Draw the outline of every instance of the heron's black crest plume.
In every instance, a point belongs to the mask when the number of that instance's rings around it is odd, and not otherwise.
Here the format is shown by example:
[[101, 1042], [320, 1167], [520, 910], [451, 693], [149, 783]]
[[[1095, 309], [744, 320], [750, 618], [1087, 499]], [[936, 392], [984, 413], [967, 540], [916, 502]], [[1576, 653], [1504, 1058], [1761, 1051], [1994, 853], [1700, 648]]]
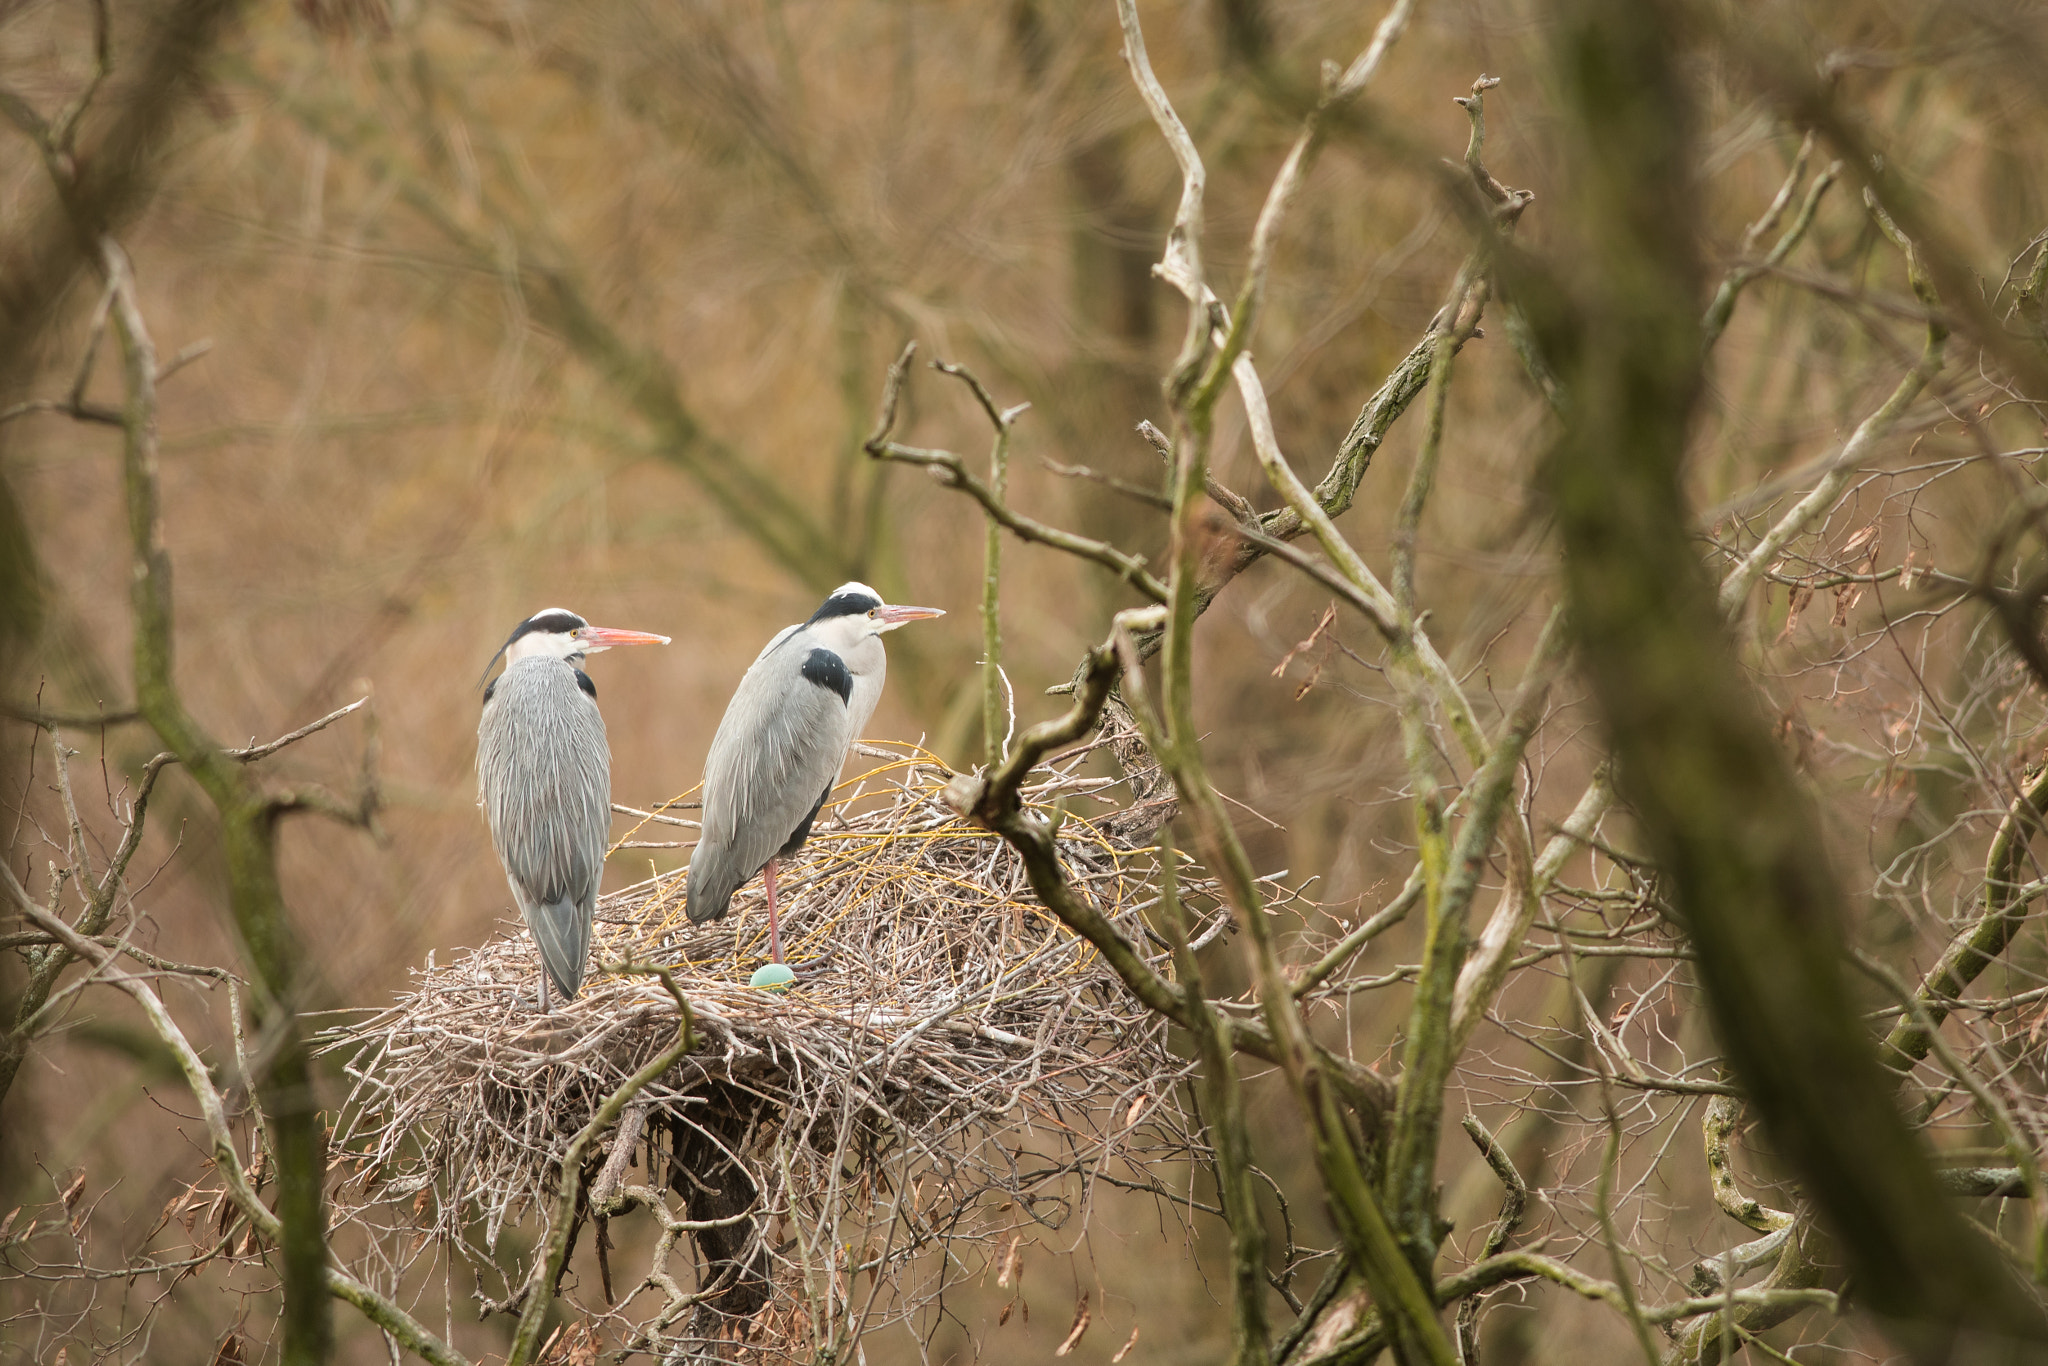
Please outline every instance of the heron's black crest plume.
[[[568, 633], [587, 626], [588, 622], [576, 613], [560, 608], [548, 608], [522, 621], [493, 655], [479, 679], [478, 686], [483, 687], [493, 669], [511, 646], [524, 636], [535, 632]], [[487, 692], [485, 700], [490, 700]]]
[[806, 624], [814, 623], [834, 617], [863, 614], [883, 605], [882, 599], [871, 590], [859, 585], [849, 585], [837, 590], [823, 603]]

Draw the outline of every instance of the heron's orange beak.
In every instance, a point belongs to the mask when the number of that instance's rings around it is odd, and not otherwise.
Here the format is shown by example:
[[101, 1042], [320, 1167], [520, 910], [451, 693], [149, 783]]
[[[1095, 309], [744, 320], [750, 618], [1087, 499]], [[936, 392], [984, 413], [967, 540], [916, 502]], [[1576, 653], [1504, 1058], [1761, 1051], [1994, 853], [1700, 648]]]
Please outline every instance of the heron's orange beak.
[[884, 630], [893, 629], [914, 620], [934, 618], [946, 615], [942, 609], [916, 606], [886, 604], [874, 610], [873, 616], [882, 626]]
[[584, 646], [586, 653], [596, 652], [617, 646], [670, 643], [670, 637], [636, 631], [596, 626], [586, 626], [576, 630], [573, 634], [578, 643]]

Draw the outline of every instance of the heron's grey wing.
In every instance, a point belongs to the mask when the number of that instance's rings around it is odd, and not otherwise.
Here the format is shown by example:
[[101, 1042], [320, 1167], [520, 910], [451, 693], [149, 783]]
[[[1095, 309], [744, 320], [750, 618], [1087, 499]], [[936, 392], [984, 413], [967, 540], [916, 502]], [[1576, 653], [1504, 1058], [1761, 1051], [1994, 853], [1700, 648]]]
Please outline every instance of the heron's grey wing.
[[572, 997], [581, 986], [610, 827], [608, 743], [603, 721], [592, 699], [579, 687], [575, 669], [560, 660], [524, 660], [500, 677], [480, 724], [478, 765], [481, 799], [496, 848], [523, 915], [557, 984]]
[[714, 737], [706, 765], [702, 834], [690, 868], [691, 917], [699, 921], [721, 917], [732, 893], [777, 855], [836, 780], [853, 738], [846, 704], [851, 684], [842, 661], [828, 651], [767, 651], [742, 679]]
[[769, 641], [757, 655], [754, 665], [758, 665], [776, 650], [795, 633], [803, 629], [803, 623], [796, 623], [782, 629]]

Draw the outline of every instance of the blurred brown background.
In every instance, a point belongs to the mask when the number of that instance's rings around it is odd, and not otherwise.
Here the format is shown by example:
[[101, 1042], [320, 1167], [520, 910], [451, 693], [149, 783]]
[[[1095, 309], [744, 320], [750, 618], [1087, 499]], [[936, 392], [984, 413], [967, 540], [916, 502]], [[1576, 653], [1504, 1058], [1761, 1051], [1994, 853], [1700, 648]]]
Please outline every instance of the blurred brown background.
[[[614, 798], [642, 806], [693, 786], [724, 698], [763, 640], [849, 576], [954, 615], [892, 638], [891, 684], [872, 729], [967, 765], [977, 753], [979, 516], [955, 493], [861, 455], [887, 363], [905, 340], [974, 367], [1003, 403], [1030, 401], [1013, 457], [1013, 501], [1040, 517], [1151, 550], [1163, 542], [1163, 517], [1049, 461], [1156, 485], [1161, 467], [1131, 427], [1160, 413], [1157, 380], [1179, 342], [1181, 310], [1151, 275], [1179, 181], [1123, 70], [1111, 7], [1079, 1], [519, 4], [307, 3], [255, 7], [236, 24], [169, 144], [161, 186], [125, 237], [162, 352], [211, 338], [212, 352], [165, 383], [161, 412], [166, 525], [177, 572], [180, 679], [192, 709], [224, 741], [278, 735], [371, 689], [382, 728], [386, 841], [302, 820], [284, 838], [286, 882], [314, 981], [309, 1011], [383, 1005], [427, 955], [483, 941], [511, 910], [473, 799], [478, 673], [512, 625], [546, 604], [677, 640], [592, 664], [614, 747]], [[1306, 697], [1272, 671], [1328, 599], [1270, 562], [1233, 585], [1206, 620], [1201, 695], [1219, 782], [1242, 801], [1255, 857], [1346, 917], [1399, 886], [1406, 816], [1383, 680], [1339, 653]], [[1284, 443], [1313, 478], [1385, 371], [1424, 333], [1467, 243], [1411, 155], [1356, 135], [1324, 157], [1289, 222], [1256, 348]], [[1850, 52], [1847, 86], [1992, 276], [2042, 224], [2043, 107], [1993, 10], [1867, 2], [1764, 7], [1769, 20], [1817, 50]], [[1217, 0], [1145, 7], [1152, 53], [1210, 163], [1210, 270], [1228, 280], [1297, 117], [1287, 93], [1363, 45], [1377, 6]], [[9, 698], [80, 712], [127, 703], [128, 575], [114, 435], [50, 415], [8, 423], [3, 454], [46, 590], [41, 633], [12, 672]], [[1425, 523], [1422, 572], [1438, 639], [1463, 642], [1462, 668], [1526, 615], [1546, 564], [1515, 554], [1541, 526], [1525, 495], [1545, 419], [1506, 344], [1489, 334], [1460, 359], [1442, 484]], [[28, 1063], [2, 1118], [0, 1207], [47, 1198], [53, 1174], [92, 1171], [109, 1254], [135, 1217], [146, 1224], [191, 1166], [118, 1009], [84, 1010]], [[1723, 404], [1694, 474], [1708, 502], [1825, 450], [1893, 380], [1893, 356], [1789, 286], [1763, 282], [1716, 359]], [[1537, 7], [1491, 0], [1427, 6], [1373, 91], [1383, 129], [1426, 154], [1458, 156], [1467, 126], [1450, 98], [1491, 73], [1489, 165], [1537, 197], [1521, 231], [1540, 247], [1549, 195]], [[996, 1330], [971, 1292], [934, 1349], [1036, 1360], [1065, 1334], [1074, 1290], [1102, 1279], [1102, 1321], [1076, 1355], [1103, 1361], [1138, 1323], [1141, 1360], [1216, 1353], [1225, 1324], [1188, 1247], [1158, 1247], [1154, 1214], [1136, 1202], [1101, 1220], [1076, 1260], [1046, 1258], [1039, 1318]], [[1006, 659], [1026, 723], [1125, 598], [1104, 575], [1014, 542], [1006, 552]], [[142, 856], [148, 943], [179, 959], [234, 962], [204, 804], [171, 778]], [[1710, 245], [1726, 257], [1775, 189], [1798, 142], [1747, 90], [1704, 70]], [[79, 89], [91, 44], [83, 5], [23, 2], [0, 14], [0, 81], [46, 112]], [[34, 731], [8, 724], [10, 866], [39, 889], [50, 798]], [[1851, 194], [1834, 196], [1803, 251], [1810, 269], [1904, 292]], [[89, 826], [108, 831], [108, 797], [154, 748], [132, 727], [69, 733]], [[956, 386], [926, 374], [912, 390], [911, 439], [980, 456], [986, 425]], [[1391, 436], [1345, 529], [1377, 563], [1419, 427]], [[74, 373], [94, 290], [84, 281], [11, 397], [61, 394]], [[21, 231], [46, 198], [46, 174], [26, 140], [0, 137], [0, 234]], [[274, 760], [275, 771], [350, 783], [362, 731], [350, 721]], [[162, 1360], [193, 1359], [238, 1312], [230, 1297], [191, 1298], [162, 1329]], [[1218, 474], [1248, 494], [1261, 483], [1234, 410], [1218, 440]], [[382, 1341], [344, 1312], [344, 1359], [382, 1360]], [[1291, 1116], [1279, 1108], [1261, 1139], [1280, 1168], [1294, 1147]], [[115, 7], [113, 100], [139, 12]], [[1360, 1012], [1359, 1056], [1387, 1048], [1393, 1023]], [[1569, 1313], [1543, 1360], [1575, 1360]], [[640, 879], [646, 865], [621, 855], [608, 886]], [[45, 1360], [43, 1346], [17, 1340], [0, 1357]], [[176, 998], [194, 1022], [223, 1004]]]

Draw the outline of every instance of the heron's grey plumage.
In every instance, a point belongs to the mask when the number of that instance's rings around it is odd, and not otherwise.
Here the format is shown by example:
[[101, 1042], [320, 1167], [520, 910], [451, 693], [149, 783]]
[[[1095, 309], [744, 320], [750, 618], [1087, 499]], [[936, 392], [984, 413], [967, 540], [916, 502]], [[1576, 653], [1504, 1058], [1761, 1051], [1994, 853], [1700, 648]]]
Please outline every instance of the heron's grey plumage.
[[937, 609], [885, 604], [872, 588], [854, 581], [838, 588], [808, 621], [777, 633], [746, 672], [717, 729], [707, 759], [700, 838], [691, 860], [687, 912], [694, 923], [724, 917], [734, 891], [758, 873], [767, 872], [766, 903], [771, 961], [780, 962], [775, 881], [777, 862], [800, 849], [852, 746], [872, 716], [886, 677], [886, 654], [880, 636], [908, 621], [945, 615]]
[[532, 655], [512, 662], [495, 682], [483, 710], [478, 749], [479, 788], [487, 823], [518, 907], [539, 948], [546, 970], [566, 997], [576, 996], [583, 979], [610, 828], [609, 748], [604, 723], [579, 669], [564, 659]]
[[[837, 777], [852, 746], [872, 716], [886, 677], [886, 652], [876, 634], [848, 644], [806, 623], [779, 632], [744, 675], [715, 733], [706, 763], [702, 828], [688, 878], [688, 914], [695, 923], [723, 917], [734, 892], [774, 858], [792, 856]], [[851, 681], [847, 695], [805, 673], [814, 650], [835, 658]]]

